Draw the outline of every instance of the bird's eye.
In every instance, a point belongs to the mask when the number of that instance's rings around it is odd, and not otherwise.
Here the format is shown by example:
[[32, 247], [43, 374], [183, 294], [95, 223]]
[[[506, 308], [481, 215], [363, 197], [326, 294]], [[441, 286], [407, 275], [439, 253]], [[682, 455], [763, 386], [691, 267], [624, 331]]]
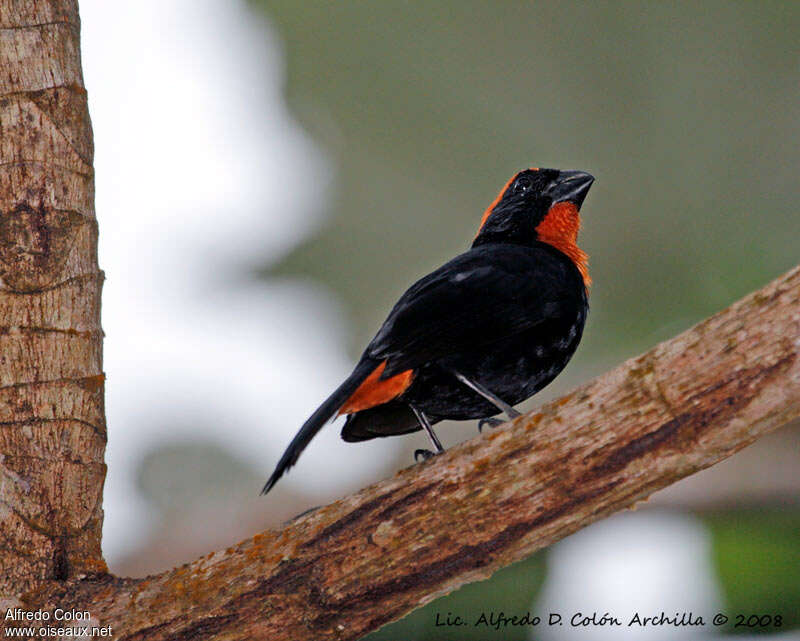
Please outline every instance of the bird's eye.
[[532, 182], [530, 178], [526, 176], [521, 176], [523, 177], [518, 178], [515, 184], [514, 190], [518, 193], [524, 193], [528, 191], [532, 186]]

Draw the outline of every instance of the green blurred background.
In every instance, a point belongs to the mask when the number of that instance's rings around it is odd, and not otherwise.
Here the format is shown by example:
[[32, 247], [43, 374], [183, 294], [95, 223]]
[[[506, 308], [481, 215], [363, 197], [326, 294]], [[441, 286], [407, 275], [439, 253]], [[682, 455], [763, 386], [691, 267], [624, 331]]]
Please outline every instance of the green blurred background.
[[309, 275], [324, 282], [347, 302], [355, 329], [354, 352], [367, 340], [409, 282], [469, 245], [481, 213], [510, 175], [528, 165], [589, 170], [598, 178], [585, 208], [582, 242], [593, 258], [592, 320], [581, 352], [581, 364], [631, 355], [722, 307], [797, 263], [800, 220], [797, 209], [800, 111], [797, 46], [800, 12], [798, 3], [664, 3], [360, 2], [310, 3], [263, 1], [254, 5], [266, 11], [285, 43], [288, 69], [286, 97], [294, 113], [336, 162], [336, 184], [326, 225], [277, 266], [277, 273]]
[[[583, 343], [565, 378], [583, 379], [676, 333], [797, 264], [800, 257], [799, 160], [800, 95], [798, 45], [800, 3], [422, 2], [370, 2], [305, 3], [264, 0], [253, 4], [267, 13], [285, 43], [288, 69], [287, 101], [306, 129], [330, 152], [336, 164], [336, 186], [324, 226], [277, 264], [265, 265], [264, 275], [303, 275], [322, 281], [347, 303], [353, 330], [354, 358], [407, 284], [469, 245], [482, 210], [512, 173], [529, 165], [588, 170], [598, 178], [585, 206], [581, 245], [592, 255], [592, 312]], [[800, 519], [796, 495], [744, 510], [715, 511], [706, 517], [714, 540], [714, 559], [730, 610], [783, 613], [788, 626], [800, 624]], [[499, 574], [492, 582], [470, 586], [370, 637], [376, 639], [484, 638], [488, 632], [432, 627], [435, 612], [495, 610], [527, 611], [545, 568], [539, 557]], [[497, 632], [495, 638], [528, 638], [524, 630]]]
[[[794, 266], [800, 257], [799, 164], [800, 82], [798, 48], [800, 2], [609, 3], [603, 2], [319, 2], [251, 0], [250, 9], [266, 16], [283, 46], [287, 70], [285, 96], [292, 112], [333, 164], [334, 182], [316, 228], [295, 249], [264, 261], [250, 277], [321, 282], [345, 307], [352, 358], [356, 357], [399, 295], [411, 282], [468, 246], [486, 206], [512, 173], [529, 165], [591, 171], [597, 180], [584, 206], [580, 244], [591, 255], [591, 313], [583, 343], [565, 373], [530, 407], [681, 331]], [[800, 624], [800, 441], [797, 425], [785, 428], [723, 464], [656, 496], [653, 508], [698, 519], [710, 542], [708, 557], [726, 612], [782, 615], [783, 627], [743, 631], [784, 633]], [[465, 588], [368, 637], [372, 639], [527, 639], [531, 630], [477, 631], [433, 627], [435, 613], [531, 610], [555, 562], [546, 551], [483, 582]], [[225, 485], [230, 491], [201, 513], [208, 515], [261, 476], [201, 445], [158, 449], [141, 467], [141, 491], [161, 509], [161, 533], [188, 531], [185, 502], [166, 500], [158, 471], [194, 468], [191, 496]], [[475, 433], [462, 427], [443, 430], [464, 439]], [[126, 565], [132, 574], [150, 569], [132, 559]], [[165, 547], [156, 531], [150, 551]], [[294, 496], [286, 504], [299, 505], [309, 498]]]

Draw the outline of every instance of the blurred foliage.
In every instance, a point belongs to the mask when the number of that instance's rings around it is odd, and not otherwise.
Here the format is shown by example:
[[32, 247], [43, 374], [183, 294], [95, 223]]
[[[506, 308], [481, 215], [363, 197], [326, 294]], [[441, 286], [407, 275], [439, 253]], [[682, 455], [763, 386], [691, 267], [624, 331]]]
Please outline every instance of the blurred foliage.
[[327, 284], [348, 304], [355, 329], [352, 347], [358, 353], [407, 285], [468, 246], [483, 210], [512, 173], [529, 165], [587, 169], [598, 178], [585, 205], [582, 244], [593, 257], [592, 315], [576, 363], [608, 362], [641, 350], [721, 308], [797, 263], [800, 216], [797, 211], [800, 110], [796, 38], [800, 28], [800, 2], [625, 3], [389, 2], [298, 3], [291, 0], [251, 0], [266, 11], [285, 44], [288, 68], [286, 95], [296, 116], [332, 157], [338, 171], [325, 227], [265, 273], [310, 276]]
[[137, 485], [142, 495], [163, 513], [177, 513], [219, 502], [225, 503], [241, 498], [243, 492], [250, 491], [254, 497], [255, 491], [262, 483], [260, 475], [239, 458], [217, 443], [199, 440], [181, 440], [162, 444], [155, 448], [144, 457], [137, 469]]
[[[416, 610], [397, 622], [388, 625], [376, 632], [364, 637], [364, 641], [396, 641], [400, 639], [418, 641], [485, 641], [492, 638], [505, 641], [524, 641], [529, 638], [530, 627], [523, 626], [495, 628], [473, 625], [484, 612], [488, 618], [491, 612], [522, 617], [533, 609], [534, 599], [544, 581], [545, 571], [544, 554], [537, 554], [521, 562], [500, 570], [488, 581], [469, 584], [452, 593]], [[448, 626], [444, 625], [436, 626], [438, 613], [440, 624], [460, 616], [467, 625]]]
[[731, 623], [735, 623], [735, 614], [743, 614], [746, 620], [750, 615], [779, 615], [783, 618], [780, 628], [769, 626], [762, 628], [734, 628], [731, 632], [747, 634], [784, 632], [789, 629], [800, 627], [800, 512], [787, 512], [764, 510], [723, 512], [709, 515], [705, 520], [711, 532], [714, 562], [727, 604], [726, 611], [731, 615]]

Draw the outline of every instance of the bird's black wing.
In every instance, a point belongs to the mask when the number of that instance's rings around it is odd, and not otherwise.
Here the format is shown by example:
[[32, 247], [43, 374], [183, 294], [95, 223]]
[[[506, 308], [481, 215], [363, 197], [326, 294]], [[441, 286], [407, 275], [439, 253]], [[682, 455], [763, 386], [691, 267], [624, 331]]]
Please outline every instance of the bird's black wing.
[[383, 378], [498, 340], [531, 328], [545, 321], [567, 316], [575, 310], [584, 285], [577, 270], [564, 255], [548, 246], [483, 245], [460, 255], [417, 282], [402, 296], [363, 355], [386, 362]]

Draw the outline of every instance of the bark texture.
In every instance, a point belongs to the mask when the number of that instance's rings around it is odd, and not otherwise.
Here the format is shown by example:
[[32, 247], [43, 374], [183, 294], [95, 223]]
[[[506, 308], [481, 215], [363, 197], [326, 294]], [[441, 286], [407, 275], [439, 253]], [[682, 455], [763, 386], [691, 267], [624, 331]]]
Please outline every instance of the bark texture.
[[192, 563], [140, 581], [99, 575], [52, 585], [29, 598], [38, 606], [87, 609], [100, 623], [112, 625], [118, 639], [355, 639], [468, 582], [479, 580], [594, 521], [645, 499], [649, 494], [726, 457], [766, 433], [800, 416], [800, 267], [701, 324], [538, 410], [337, 502], [291, 521], [282, 531], [268, 531]]
[[102, 340], [99, 311], [102, 276], [97, 264], [97, 229], [94, 209], [93, 144], [79, 51], [79, 20], [76, 2], [65, 0], [0, 0], [0, 594], [6, 606], [43, 581], [67, 579], [79, 573], [105, 571], [100, 549], [106, 432], [103, 405]]

